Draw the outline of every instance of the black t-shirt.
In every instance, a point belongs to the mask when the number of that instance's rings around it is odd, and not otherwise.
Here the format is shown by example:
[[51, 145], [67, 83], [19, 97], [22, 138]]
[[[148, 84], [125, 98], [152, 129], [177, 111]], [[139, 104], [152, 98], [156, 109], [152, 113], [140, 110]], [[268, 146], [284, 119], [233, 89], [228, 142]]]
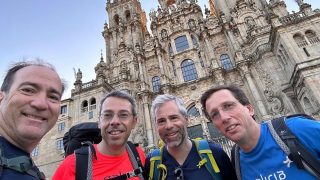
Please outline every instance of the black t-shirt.
[[[30, 157], [30, 154], [13, 145], [9, 142], [3, 137], [0, 137], [0, 147], [2, 150], [3, 156], [7, 158], [12, 158], [20, 156], [26, 156]], [[3, 168], [2, 172], [0, 176], [0, 180], [34, 180], [38, 179], [28, 174], [19, 172], [9, 168], [3, 167]], [[34, 165], [33, 169], [37, 170], [39, 169], [35, 166]]]
[[[171, 156], [165, 148], [163, 148], [163, 156], [162, 163], [166, 166], [167, 170], [167, 178], [165, 179], [172, 180], [177, 179], [174, 172], [179, 168], [183, 171], [184, 180], [206, 180], [213, 179], [211, 175], [204, 165], [199, 169], [198, 165], [201, 159], [198, 153], [194, 142], [192, 142], [192, 148], [187, 157], [184, 163], [181, 165]], [[227, 154], [223, 151], [221, 147], [213, 143], [209, 143], [209, 146], [217, 163], [220, 170], [221, 175], [222, 179], [229, 180], [237, 179], [234, 169]], [[150, 154], [146, 160], [146, 171], [149, 172], [150, 168]], [[206, 162], [209, 163], [211, 162]]]

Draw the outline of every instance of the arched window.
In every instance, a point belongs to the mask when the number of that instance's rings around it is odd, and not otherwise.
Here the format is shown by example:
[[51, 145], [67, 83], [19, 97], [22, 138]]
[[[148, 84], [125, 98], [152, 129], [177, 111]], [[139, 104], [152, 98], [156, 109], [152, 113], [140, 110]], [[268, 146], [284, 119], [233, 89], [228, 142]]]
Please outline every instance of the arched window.
[[187, 38], [184, 34], [183, 36], [179, 36], [179, 37], [175, 39], [175, 44], [177, 52], [180, 52], [185, 50], [189, 48], [189, 44], [188, 43]]
[[88, 110], [88, 100], [87, 102], [86, 100], [82, 102], [81, 108], [81, 112], [87, 112]]
[[129, 10], [126, 10], [125, 13], [126, 19], [128, 22], [131, 18], [131, 14]]
[[94, 98], [93, 97], [90, 101], [90, 105], [89, 110], [97, 109], [96, 108], [96, 99]]
[[193, 80], [198, 79], [198, 77], [197, 73], [196, 68], [193, 61], [189, 59], [188, 60], [184, 60], [181, 64], [181, 68], [183, 76], [185, 82]]
[[297, 33], [298, 34], [293, 35], [293, 38], [296, 43], [298, 46], [299, 47], [303, 47], [308, 45], [307, 41], [306, 41], [302, 35]]
[[233, 66], [231, 61], [228, 55], [227, 54], [223, 54], [222, 56], [221, 54], [220, 60], [222, 67], [226, 70], [234, 69], [233, 68]]
[[303, 101], [304, 105], [304, 109], [306, 114], [312, 114], [314, 111], [313, 107], [310, 101], [307, 97], [304, 97]]
[[116, 25], [119, 25], [119, 15], [117, 13], [114, 17], [114, 21]]
[[168, 52], [169, 52], [169, 56], [172, 56], [173, 55], [173, 51], [172, 48], [171, 43], [169, 43]]
[[319, 39], [314, 31], [310, 30], [307, 30], [305, 33], [305, 35], [310, 43], [313, 44], [320, 42], [319, 41]]
[[193, 105], [193, 106], [188, 109], [187, 113], [189, 116], [198, 117], [200, 116], [200, 114], [197, 108]]
[[198, 42], [196, 38], [192, 35], [191, 35], [193, 46], [194, 47], [198, 47]]
[[152, 84], [154, 93], [155, 92], [159, 92], [160, 90], [161, 82], [160, 81], [160, 77], [158, 76], [154, 76], [152, 79]]

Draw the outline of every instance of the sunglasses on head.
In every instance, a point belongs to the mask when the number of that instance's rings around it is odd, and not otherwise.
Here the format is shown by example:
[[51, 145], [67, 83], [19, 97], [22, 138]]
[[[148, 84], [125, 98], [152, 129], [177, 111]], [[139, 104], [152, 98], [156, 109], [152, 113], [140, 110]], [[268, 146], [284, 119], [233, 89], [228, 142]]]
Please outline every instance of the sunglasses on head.
[[174, 175], [176, 178], [176, 180], [184, 180], [183, 173], [183, 172], [182, 168], [176, 168], [174, 171]]

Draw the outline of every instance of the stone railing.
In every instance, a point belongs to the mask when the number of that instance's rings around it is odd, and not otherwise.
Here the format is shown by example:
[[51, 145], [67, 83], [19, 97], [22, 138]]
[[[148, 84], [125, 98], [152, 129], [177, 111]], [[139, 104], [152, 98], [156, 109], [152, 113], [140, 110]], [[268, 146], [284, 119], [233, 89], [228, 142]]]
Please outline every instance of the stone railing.
[[293, 23], [304, 18], [305, 17], [307, 16], [302, 12], [298, 12], [296, 13], [290, 14], [290, 15], [280, 18], [279, 21], [283, 24]]
[[304, 47], [308, 45], [308, 42], [306, 40], [302, 40], [302, 41], [297, 42], [298, 47]]
[[320, 39], [317, 37], [311, 37], [313, 38], [308, 38], [309, 42], [312, 44], [319, 43], [320, 41]]
[[83, 90], [94, 87], [97, 85], [97, 81], [93, 80], [92, 81], [82, 84], [82, 90]]

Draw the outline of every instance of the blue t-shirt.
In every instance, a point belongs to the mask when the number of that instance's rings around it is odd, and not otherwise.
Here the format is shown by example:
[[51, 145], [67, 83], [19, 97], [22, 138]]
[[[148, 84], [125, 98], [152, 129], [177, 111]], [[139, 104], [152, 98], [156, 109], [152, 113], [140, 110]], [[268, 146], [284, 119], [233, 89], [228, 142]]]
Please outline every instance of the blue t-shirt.
[[[242, 179], [245, 180], [249, 179], [258, 180], [263, 180], [268, 179], [272, 180], [295, 179], [302, 179], [304, 180], [317, 179], [304, 169], [298, 169], [296, 165], [291, 161], [290, 161], [285, 153], [274, 140], [270, 132], [266, 123], [261, 123], [261, 132], [260, 137], [258, 143], [255, 148], [251, 151], [246, 153], [240, 149], [240, 163]], [[286, 123], [289, 128], [296, 136], [303, 145], [320, 161], [320, 122], [307, 119], [301, 116], [287, 119]]]
[[[20, 156], [30, 156], [29, 153], [28, 153], [13, 145], [5, 139], [2, 137], [0, 137], [0, 146], [2, 150], [2, 152], [5, 156], [7, 158], [12, 158]], [[12, 169], [10, 169], [3, 167], [3, 170], [0, 176], [0, 180], [37, 180], [40, 178], [36, 178], [28, 174], [19, 172]], [[36, 166], [32, 167], [36, 170], [38, 170], [38, 168]]]
[[[166, 166], [167, 170], [167, 180], [178, 179], [174, 174], [174, 172], [177, 168], [181, 168], [183, 172], [184, 180], [208, 180], [213, 179], [211, 175], [204, 165], [200, 168], [197, 166], [201, 160], [196, 148], [195, 144], [192, 140], [192, 148], [187, 157], [184, 163], [181, 165], [169, 154], [166, 148], [163, 148], [163, 156], [162, 163]], [[220, 170], [222, 179], [229, 180], [237, 179], [234, 169], [227, 154], [217, 145], [209, 142], [209, 146], [217, 163]], [[146, 171], [149, 172], [150, 168], [150, 153], [146, 160]], [[209, 163], [211, 162], [206, 162]]]

